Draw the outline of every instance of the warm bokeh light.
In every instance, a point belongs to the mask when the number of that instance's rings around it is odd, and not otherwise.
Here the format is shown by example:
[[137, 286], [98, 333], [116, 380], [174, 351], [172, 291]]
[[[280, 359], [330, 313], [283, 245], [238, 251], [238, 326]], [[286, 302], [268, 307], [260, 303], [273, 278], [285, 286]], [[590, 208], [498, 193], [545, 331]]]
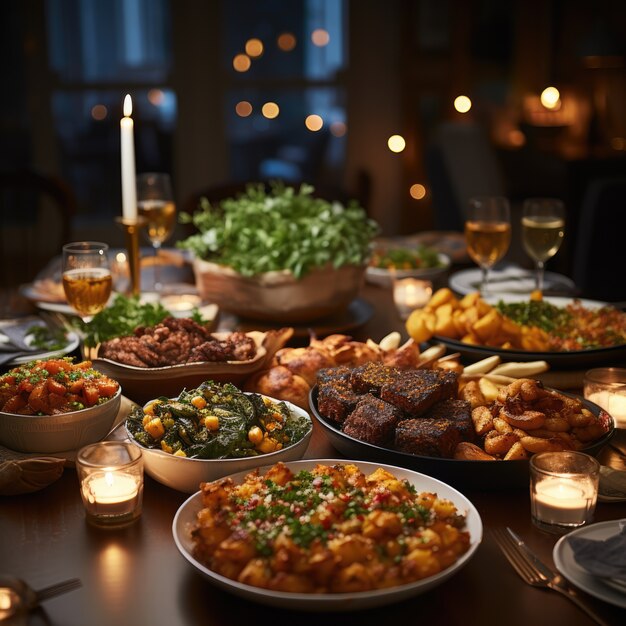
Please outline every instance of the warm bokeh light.
[[108, 110], [106, 106], [101, 104], [97, 104], [92, 107], [91, 111], [91, 115], [93, 119], [97, 121], [101, 121], [105, 119], [108, 114]]
[[550, 109], [557, 109], [560, 105], [560, 94], [558, 90], [554, 87], [546, 87], [541, 94], [540, 99], [541, 103], [545, 108]]
[[347, 131], [347, 127], [345, 123], [341, 121], [336, 121], [330, 124], [330, 131], [333, 136], [338, 137], [343, 137]]
[[296, 45], [296, 37], [291, 33], [282, 33], [277, 39], [277, 44], [280, 50], [285, 51], [290, 51], [294, 49]]
[[611, 145], [613, 149], [618, 150], [626, 150], [626, 139], [622, 137], [615, 137], [611, 139]]
[[388, 140], [388, 146], [391, 151], [397, 153], [401, 152], [405, 149], [406, 145], [405, 139], [400, 135], [392, 135]]
[[514, 129], [509, 132], [508, 136], [509, 144], [514, 147], [522, 147], [526, 142], [526, 137], [522, 131], [517, 129]]
[[269, 119], [273, 119], [277, 117], [280, 111], [279, 107], [276, 103], [272, 102], [266, 102], [262, 108], [262, 112], [263, 116]]
[[233, 59], [233, 66], [236, 71], [241, 72], [245, 72], [250, 68], [251, 64], [251, 59], [245, 54], [237, 54]]
[[329, 33], [323, 29], [315, 29], [311, 35], [311, 39], [314, 45], [322, 47], [327, 45], [329, 43], [330, 39]]
[[147, 97], [149, 101], [152, 105], [157, 106], [162, 105], [165, 99], [165, 93], [160, 89], [152, 89], [148, 91]]
[[472, 103], [470, 98], [464, 95], [461, 95], [454, 99], [454, 109], [460, 113], [467, 113], [471, 109]]
[[235, 109], [236, 113], [241, 117], [248, 117], [252, 112], [253, 108], [250, 102], [246, 101], [241, 101], [236, 104]]
[[411, 185], [409, 192], [412, 198], [419, 200], [423, 199], [426, 195], [426, 189], [424, 185], [418, 183], [414, 183], [416, 184]]
[[313, 131], [319, 131], [323, 126], [323, 119], [318, 115], [313, 114], [306, 117], [305, 124], [308, 130]]
[[264, 48], [262, 41], [256, 38], [252, 38], [247, 41], [245, 45], [245, 51], [249, 56], [254, 58], [259, 57], [263, 54]]

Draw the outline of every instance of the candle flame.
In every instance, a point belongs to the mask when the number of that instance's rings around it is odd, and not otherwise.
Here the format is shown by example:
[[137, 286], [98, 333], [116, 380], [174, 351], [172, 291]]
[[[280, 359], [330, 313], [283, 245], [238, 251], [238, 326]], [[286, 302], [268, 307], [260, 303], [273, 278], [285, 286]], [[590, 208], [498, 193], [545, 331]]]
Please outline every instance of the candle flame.
[[132, 100], [130, 94], [127, 94], [125, 97], [123, 107], [123, 112], [125, 117], [130, 117], [132, 113]]
[[114, 483], [113, 473], [111, 472], [105, 472], [105, 480], [108, 486], [112, 486]]

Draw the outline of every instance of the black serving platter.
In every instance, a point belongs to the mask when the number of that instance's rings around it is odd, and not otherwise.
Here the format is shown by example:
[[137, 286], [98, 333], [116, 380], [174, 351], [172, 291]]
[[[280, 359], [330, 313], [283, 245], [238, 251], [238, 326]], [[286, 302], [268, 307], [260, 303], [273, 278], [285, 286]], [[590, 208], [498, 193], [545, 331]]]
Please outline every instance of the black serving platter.
[[556, 369], [580, 369], [598, 364], [609, 365], [618, 365], [626, 360], [626, 344], [602, 348], [564, 352], [533, 352], [521, 350], [510, 350], [494, 347], [469, 344], [461, 341], [440, 336], [434, 336], [431, 340], [433, 344], [443, 344], [452, 352], [459, 352], [462, 358], [468, 362], [478, 361], [492, 355], [499, 355], [503, 361], [532, 361], [543, 360]]
[[[337, 425], [320, 414], [317, 407], [318, 389], [317, 385], [310, 390], [309, 403], [311, 411], [334, 447], [348, 458], [381, 463], [402, 467], [423, 473], [447, 483], [462, 491], [467, 490], [496, 490], [516, 488], [529, 488], [529, 473], [528, 460], [508, 461], [475, 461], [440, 458], [414, 455], [367, 443], [343, 433]], [[599, 406], [585, 399], [581, 399], [585, 407], [605, 421], [610, 429], [604, 436], [582, 451], [593, 456], [597, 455], [613, 436], [615, 427], [613, 418]]]

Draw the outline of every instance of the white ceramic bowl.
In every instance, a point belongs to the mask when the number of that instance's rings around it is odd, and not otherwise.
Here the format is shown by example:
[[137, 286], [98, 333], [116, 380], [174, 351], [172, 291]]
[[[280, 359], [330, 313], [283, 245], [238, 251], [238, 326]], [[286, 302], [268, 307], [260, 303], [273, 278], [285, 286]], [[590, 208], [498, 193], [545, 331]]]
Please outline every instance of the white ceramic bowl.
[[76, 450], [82, 446], [102, 440], [111, 429], [119, 410], [122, 394], [121, 385], [116, 394], [108, 401], [85, 409], [61, 414], [36, 416], [0, 412], [0, 444], [17, 451], [32, 453], [56, 453]]
[[385, 287], [391, 286], [394, 279], [413, 278], [432, 280], [442, 275], [449, 269], [451, 262], [450, 257], [442, 253], [438, 253], [438, 257], [440, 264], [438, 267], [397, 270], [393, 272], [387, 269], [370, 266], [366, 269], [365, 277], [367, 282]]
[[[307, 418], [311, 424], [308, 431], [300, 441], [274, 452], [251, 457], [226, 459], [198, 459], [175, 456], [157, 449], [146, 448], [140, 444], [133, 438], [125, 424], [128, 439], [142, 450], [144, 462], [144, 471], [155, 480], [169, 487], [185, 493], [193, 493], [199, 490], [201, 482], [209, 482], [228, 475], [244, 471], [250, 471], [258, 467], [279, 462], [295, 461], [302, 458], [308, 446], [312, 433], [312, 422], [308, 413], [290, 402], [286, 402], [291, 412]], [[276, 402], [282, 401], [272, 399]]]

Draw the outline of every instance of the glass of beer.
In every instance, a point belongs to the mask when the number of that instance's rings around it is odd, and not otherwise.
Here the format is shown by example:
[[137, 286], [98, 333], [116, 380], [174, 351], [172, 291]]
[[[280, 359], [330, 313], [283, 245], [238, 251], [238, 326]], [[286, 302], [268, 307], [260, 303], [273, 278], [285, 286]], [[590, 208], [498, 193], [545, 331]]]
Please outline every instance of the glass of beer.
[[465, 237], [467, 245], [468, 254], [481, 270], [480, 292], [483, 297], [487, 294], [488, 278], [488, 270], [502, 259], [508, 250], [511, 237], [510, 208], [508, 200], [503, 197], [496, 196], [492, 197], [475, 197], [470, 199], [468, 212], [465, 224]]
[[521, 223], [522, 227], [522, 241], [525, 251], [535, 261], [536, 271], [536, 289], [543, 292], [545, 262], [554, 256], [560, 247], [564, 237], [565, 213], [563, 202], [553, 198], [531, 198], [524, 201]]
[[146, 234], [155, 252], [154, 265], [154, 290], [159, 291], [162, 287], [159, 277], [159, 251], [161, 246], [173, 233], [175, 226], [176, 209], [173, 197], [170, 175], [164, 173], [144, 173], [137, 176], [137, 199], [139, 215], [146, 219]]
[[62, 281], [68, 303], [73, 307], [84, 322], [89, 322], [95, 314], [104, 309], [110, 297], [112, 289], [112, 278], [107, 254], [108, 250], [108, 245], [102, 242], [83, 241], [64, 244], [63, 249]]

